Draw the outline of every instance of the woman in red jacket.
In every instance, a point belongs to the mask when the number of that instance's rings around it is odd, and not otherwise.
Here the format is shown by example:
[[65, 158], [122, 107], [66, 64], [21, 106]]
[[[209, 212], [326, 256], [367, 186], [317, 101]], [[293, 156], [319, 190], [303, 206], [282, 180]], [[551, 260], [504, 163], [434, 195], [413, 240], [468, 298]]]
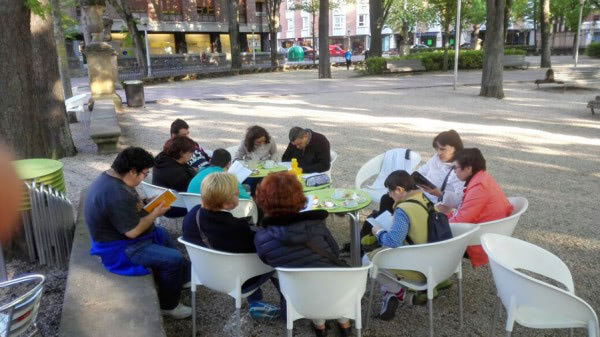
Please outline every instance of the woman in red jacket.
[[[486, 171], [486, 162], [480, 150], [476, 148], [469, 148], [461, 150], [455, 157], [455, 172], [458, 179], [465, 182], [465, 189], [462, 203], [449, 220], [450, 223], [474, 223], [476, 224], [501, 219], [511, 215], [513, 207], [509, 202], [504, 193], [493, 178]], [[467, 253], [474, 268], [475, 267], [486, 264], [488, 260], [480, 245], [467, 247]]]

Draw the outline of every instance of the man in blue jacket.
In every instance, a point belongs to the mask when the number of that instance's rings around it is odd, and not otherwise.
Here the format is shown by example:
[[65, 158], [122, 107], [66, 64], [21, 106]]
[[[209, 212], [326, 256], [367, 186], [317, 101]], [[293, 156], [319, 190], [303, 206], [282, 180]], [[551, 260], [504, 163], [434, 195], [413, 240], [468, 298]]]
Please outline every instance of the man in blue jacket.
[[188, 318], [191, 314], [191, 308], [179, 303], [182, 288], [185, 283], [190, 281], [191, 272], [189, 263], [175, 247], [175, 243], [164, 229], [154, 226], [154, 220], [168, 211], [169, 207], [158, 206], [150, 214], [144, 211], [142, 202], [135, 189], [145, 178], [154, 164], [153, 156], [142, 148], [130, 147], [119, 153], [108, 171], [104, 172], [90, 185], [84, 203], [84, 215], [92, 240], [90, 254], [99, 256], [106, 269], [117, 274], [129, 276], [145, 275], [150, 273], [149, 268], [155, 272], [158, 289], [159, 300], [163, 315], [179, 319]]

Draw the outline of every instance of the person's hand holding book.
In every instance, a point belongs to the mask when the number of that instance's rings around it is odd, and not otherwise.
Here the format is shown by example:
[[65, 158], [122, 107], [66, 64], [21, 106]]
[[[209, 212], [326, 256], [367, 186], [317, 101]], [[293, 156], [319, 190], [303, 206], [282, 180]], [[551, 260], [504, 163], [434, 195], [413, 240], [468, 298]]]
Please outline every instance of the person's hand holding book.
[[152, 216], [155, 218], [157, 218], [164, 215], [170, 208], [170, 206], [164, 206], [164, 202], [162, 202], [157, 206], [156, 206], [150, 214]]
[[418, 187], [425, 192], [435, 196], [437, 197], [441, 197], [442, 196], [442, 192], [437, 188], [433, 189], [425, 185], [421, 185], [417, 184]]

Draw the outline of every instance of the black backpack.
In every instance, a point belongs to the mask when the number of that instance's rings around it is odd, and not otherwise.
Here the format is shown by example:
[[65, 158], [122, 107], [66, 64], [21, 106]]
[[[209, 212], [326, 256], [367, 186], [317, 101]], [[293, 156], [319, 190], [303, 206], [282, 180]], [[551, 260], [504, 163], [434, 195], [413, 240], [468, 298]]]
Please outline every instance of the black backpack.
[[[437, 211], [434, 206], [432, 202], [428, 202], [427, 208], [421, 203], [415, 200], [406, 200], [402, 202], [408, 202], [420, 205], [422, 207], [428, 212], [428, 230], [427, 234], [428, 243], [433, 243], [453, 238], [452, 237], [452, 233], [449, 224], [448, 217], [443, 213]], [[411, 239], [407, 236], [407, 240], [410, 244], [414, 244]]]

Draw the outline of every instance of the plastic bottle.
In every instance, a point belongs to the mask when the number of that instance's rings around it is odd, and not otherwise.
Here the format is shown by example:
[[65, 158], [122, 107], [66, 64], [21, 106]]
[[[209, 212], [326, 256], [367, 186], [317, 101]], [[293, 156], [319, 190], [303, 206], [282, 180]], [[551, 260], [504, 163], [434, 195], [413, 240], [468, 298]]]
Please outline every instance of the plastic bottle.
[[298, 163], [296, 158], [292, 158], [291, 161], [291, 167], [289, 171], [297, 177], [300, 182], [301, 180], [302, 168], [298, 167]]

